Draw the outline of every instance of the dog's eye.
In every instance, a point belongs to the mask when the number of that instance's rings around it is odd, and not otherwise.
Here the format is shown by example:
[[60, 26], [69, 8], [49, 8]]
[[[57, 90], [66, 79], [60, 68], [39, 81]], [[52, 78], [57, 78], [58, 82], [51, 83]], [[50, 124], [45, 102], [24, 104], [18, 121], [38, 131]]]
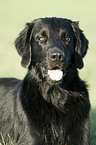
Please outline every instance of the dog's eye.
[[62, 40], [67, 42], [70, 41], [70, 37], [66, 36], [62, 36], [61, 38]]
[[67, 43], [70, 41], [70, 37], [65, 33], [67, 32], [63, 32], [61, 36], [61, 40]]
[[44, 36], [37, 36], [37, 38], [36, 39], [41, 42], [46, 41], [47, 38]]
[[65, 39], [65, 41], [70, 41], [70, 37], [66, 36]]
[[38, 40], [41, 41], [43, 41], [47, 38], [40, 36]]

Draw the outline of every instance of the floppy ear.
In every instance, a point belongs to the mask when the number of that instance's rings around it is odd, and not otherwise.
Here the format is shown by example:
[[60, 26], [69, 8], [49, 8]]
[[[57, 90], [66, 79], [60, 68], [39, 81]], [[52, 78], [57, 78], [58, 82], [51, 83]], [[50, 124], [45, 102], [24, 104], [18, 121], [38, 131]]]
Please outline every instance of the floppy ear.
[[16, 46], [17, 51], [22, 58], [21, 64], [23, 67], [28, 68], [31, 62], [31, 39], [32, 35], [33, 23], [27, 23], [25, 29], [22, 31], [21, 32], [19, 35], [20, 36], [16, 39], [15, 44], [15, 48]]
[[83, 58], [85, 55], [87, 51], [88, 47], [88, 41], [84, 35], [82, 31], [83, 30], [80, 30], [78, 26], [78, 22], [75, 22], [71, 23], [74, 33], [75, 37], [75, 64], [77, 68], [82, 69], [84, 65], [83, 62]]

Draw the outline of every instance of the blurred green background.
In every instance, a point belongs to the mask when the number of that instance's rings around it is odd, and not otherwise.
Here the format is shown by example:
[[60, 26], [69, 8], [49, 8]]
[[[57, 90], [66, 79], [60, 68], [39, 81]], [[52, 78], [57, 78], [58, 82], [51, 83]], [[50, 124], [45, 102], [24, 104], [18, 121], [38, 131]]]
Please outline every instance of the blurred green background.
[[96, 0], [44, 0], [0, 0], [0, 77], [15, 77], [21, 79], [25, 76], [27, 70], [21, 67], [20, 62], [21, 58], [20, 57], [17, 53], [14, 46], [14, 41], [15, 39], [18, 35], [21, 30], [25, 27], [25, 23], [28, 22], [32, 21], [34, 19], [41, 17], [52, 17], [52, 16], [68, 18], [74, 20], [80, 21], [80, 28], [84, 30], [84, 34], [85, 34], [89, 41], [89, 49], [87, 54], [84, 60], [85, 67], [81, 70], [79, 71], [80, 73], [81, 78], [87, 82], [88, 82], [89, 86], [89, 90], [91, 105], [91, 139], [91, 143], [92, 145], [96, 145], [96, 47]]

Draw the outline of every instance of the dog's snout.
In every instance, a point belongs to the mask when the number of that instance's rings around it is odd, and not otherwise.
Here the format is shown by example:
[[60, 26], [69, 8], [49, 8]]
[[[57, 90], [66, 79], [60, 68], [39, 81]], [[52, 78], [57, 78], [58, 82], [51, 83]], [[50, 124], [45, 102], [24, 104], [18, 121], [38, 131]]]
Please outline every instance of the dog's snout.
[[64, 52], [60, 50], [59, 51], [55, 50], [54, 50], [50, 52], [49, 55], [49, 60], [52, 61], [63, 61], [64, 59]]

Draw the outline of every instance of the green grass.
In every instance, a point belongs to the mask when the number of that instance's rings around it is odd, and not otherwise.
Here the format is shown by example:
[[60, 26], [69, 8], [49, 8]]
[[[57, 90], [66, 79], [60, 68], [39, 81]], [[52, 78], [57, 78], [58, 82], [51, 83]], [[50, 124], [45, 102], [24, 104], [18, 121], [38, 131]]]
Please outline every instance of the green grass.
[[26, 70], [25, 69], [21, 67], [20, 62], [21, 59], [17, 53], [13, 44], [15, 39], [20, 31], [24, 28], [26, 22], [32, 21], [34, 19], [40, 17], [53, 16], [71, 18], [69, 19], [81, 21], [80, 22], [80, 26], [83, 30], [89, 41], [89, 48], [90, 48], [84, 60], [85, 67], [81, 70], [79, 71], [80, 73], [81, 78], [87, 82], [88, 82], [89, 86], [89, 90], [91, 105], [91, 116], [90, 114], [91, 120], [91, 145], [96, 145], [96, 65], [96, 15], [95, 17], [96, 11], [96, 0], [90, 0], [92, 1], [84, 0], [79, 0], [81, 1], [73, 0], [66, 1], [64, 0], [40, 0], [34, 1], [36, 0], [30, 0], [26, 1], [22, 0], [0, 0], [0, 77], [14, 77], [22, 79], [25, 75], [26, 74]]

